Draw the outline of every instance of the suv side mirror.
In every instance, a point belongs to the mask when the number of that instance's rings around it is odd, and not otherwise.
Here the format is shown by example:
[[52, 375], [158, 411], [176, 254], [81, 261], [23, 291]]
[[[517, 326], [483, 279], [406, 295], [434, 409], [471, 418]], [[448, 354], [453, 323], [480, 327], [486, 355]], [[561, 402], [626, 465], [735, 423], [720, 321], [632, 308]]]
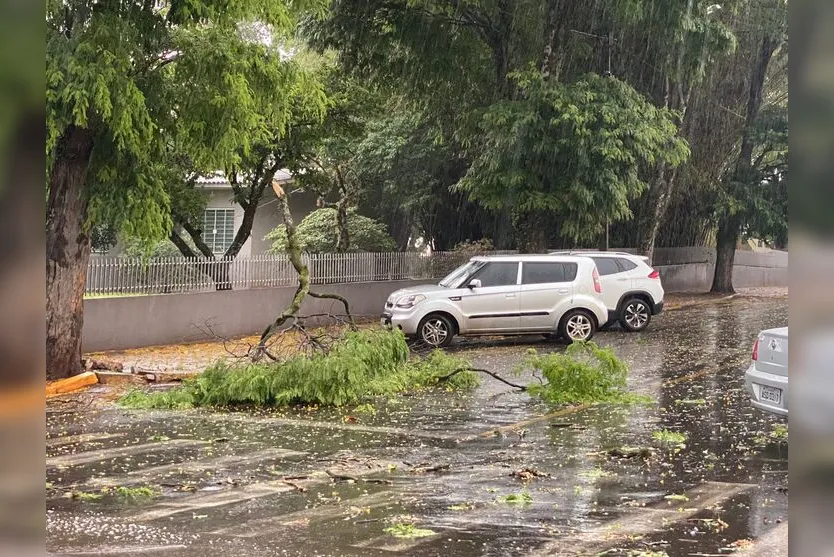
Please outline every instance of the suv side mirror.
[[480, 279], [473, 279], [469, 282], [468, 287], [470, 289], [479, 288], [483, 285], [482, 284]]

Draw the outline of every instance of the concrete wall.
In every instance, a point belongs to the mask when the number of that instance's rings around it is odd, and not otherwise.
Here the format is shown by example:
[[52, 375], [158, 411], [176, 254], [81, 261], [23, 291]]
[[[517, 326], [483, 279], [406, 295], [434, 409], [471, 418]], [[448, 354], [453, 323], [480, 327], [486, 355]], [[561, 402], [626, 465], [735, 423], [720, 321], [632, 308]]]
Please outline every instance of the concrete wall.
[[[87, 299], [84, 304], [83, 351], [88, 352], [122, 349], [205, 340], [217, 336], [229, 338], [257, 333], [288, 305], [295, 291], [294, 287], [160, 295]], [[327, 285], [326, 291], [342, 295], [349, 300], [354, 316], [377, 316], [382, 312], [385, 300], [396, 289], [431, 282], [425, 281], [397, 281]], [[331, 300], [307, 298], [302, 306], [301, 314], [311, 314], [327, 312], [342, 313], [343, 309], [339, 302]]]
[[[85, 317], [83, 333], [85, 351], [113, 350], [211, 339], [215, 335], [228, 338], [256, 333], [287, 305], [295, 291], [294, 287], [110, 298], [85, 299]], [[667, 292], [706, 292], [711, 286], [715, 259], [714, 250], [706, 248], [657, 249], [655, 260]], [[738, 251], [734, 271], [734, 285], [740, 287], [788, 286], [788, 258], [785, 252], [760, 252]], [[430, 280], [414, 281], [387, 281], [328, 285], [317, 289], [341, 294], [350, 301], [352, 312], [358, 316], [377, 316], [382, 311], [384, 302], [392, 291], [409, 286], [434, 282]], [[307, 298], [302, 308], [302, 314], [326, 312], [341, 313], [339, 302]]]
[[[665, 290], [669, 292], [704, 292], [709, 290], [712, 284], [716, 256], [714, 248], [694, 247], [692, 248], [660, 248], [655, 251], [654, 258], [655, 267], [660, 271]], [[733, 273], [734, 287], [741, 288], [776, 286], [788, 286], [788, 253], [779, 251], [756, 252], [744, 250], [736, 251]]]

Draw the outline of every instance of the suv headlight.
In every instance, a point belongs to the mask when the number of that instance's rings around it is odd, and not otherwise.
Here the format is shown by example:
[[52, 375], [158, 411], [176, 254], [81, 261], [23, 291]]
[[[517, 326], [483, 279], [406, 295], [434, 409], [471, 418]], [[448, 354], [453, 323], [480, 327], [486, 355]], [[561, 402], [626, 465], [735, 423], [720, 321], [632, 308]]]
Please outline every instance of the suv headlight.
[[396, 307], [404, 309], [408, 309], [413, 307], [427, 298], [421, 294], [417, 294], [415, 295], [410, 295], [399, 298], [396, 302]]

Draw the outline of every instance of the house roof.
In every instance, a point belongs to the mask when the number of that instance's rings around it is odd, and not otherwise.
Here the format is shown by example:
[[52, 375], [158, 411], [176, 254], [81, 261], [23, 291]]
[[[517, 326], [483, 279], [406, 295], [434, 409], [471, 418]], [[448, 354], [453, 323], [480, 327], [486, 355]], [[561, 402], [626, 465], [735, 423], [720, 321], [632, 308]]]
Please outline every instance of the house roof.
[[[200, 176], [195, 181], [198, 186], [213, 188], [231, 188], [231, 185], [225, 175], [222, 171], [217, 171], [207, 176]], [[292, 174], [286, 169], [281, 169], [276, 172], [274, 178], [280, 183], [292, 182], [293, 178]]]

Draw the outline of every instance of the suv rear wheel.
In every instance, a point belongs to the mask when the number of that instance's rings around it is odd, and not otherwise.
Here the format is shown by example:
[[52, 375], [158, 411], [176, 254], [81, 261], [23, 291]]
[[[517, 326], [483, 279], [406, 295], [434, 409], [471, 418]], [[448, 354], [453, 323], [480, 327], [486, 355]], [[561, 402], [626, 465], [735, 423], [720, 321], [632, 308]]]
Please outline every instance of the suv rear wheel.
[[450, 319], [441, 314], [430, 314], [422, 319], [418, 326], [417, 334], [420, 339], [428, 345], [434, 347], [444, 347], [450, 344], [455, 333], [455, 329]]
[[588, 341], [593, 337], [596, 331], [596, 321], [590, 313], [584, 310], [577, 309], [567, 312], [560, 322], [559, 329], [560, 336], [570, 343], [577, 341]]
[[648, 325], [651, 320], [652, 311], [648, 304], [645, 300], [638, 298], [630, 298], [623, 303], [619, 321], [624, 330], [631, 332], [638, 332], [644, 330]]

